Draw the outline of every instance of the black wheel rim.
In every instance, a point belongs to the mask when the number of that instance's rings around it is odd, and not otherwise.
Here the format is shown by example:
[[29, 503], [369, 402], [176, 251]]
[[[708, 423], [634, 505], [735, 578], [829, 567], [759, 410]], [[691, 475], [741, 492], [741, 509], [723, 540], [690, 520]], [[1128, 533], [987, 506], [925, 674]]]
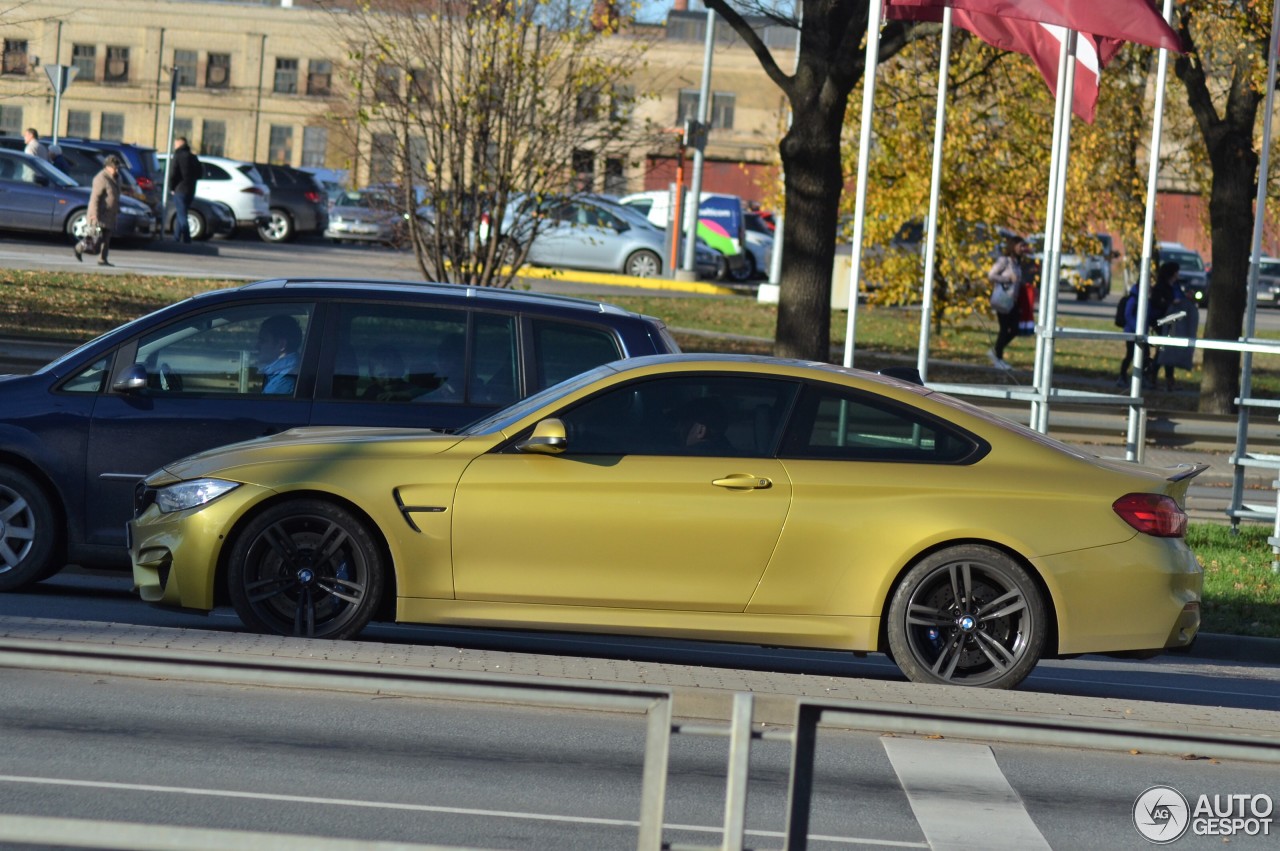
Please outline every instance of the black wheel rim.
[[35, 513], [22, 494], [8, 487], [0, 485], [0, 573], [5, 573], [17, 567], [27, 556], [34, 545], [37, 531]]
[[276, 633], [301, 636], [323, 636], [336, 633], [357, 617], [368, 592], [370, 567], [364, 553], [344, 526], [327, 518], [316, 516], [301, 516], [284, 519], [268, 526], [254, 540], [247, 554], [243, 583], [244, 596], [256, 615]]
[[965, 561], [941, 565], [916, 586], [907, 604], [906, 635], [910, 650], [916, 661], [942, 681], [966, 685], [983, 685], [999, 680], [1024, 658], [1036, 626], [1024, 593], [1015, 580], [1002, 570], [981, 562]]

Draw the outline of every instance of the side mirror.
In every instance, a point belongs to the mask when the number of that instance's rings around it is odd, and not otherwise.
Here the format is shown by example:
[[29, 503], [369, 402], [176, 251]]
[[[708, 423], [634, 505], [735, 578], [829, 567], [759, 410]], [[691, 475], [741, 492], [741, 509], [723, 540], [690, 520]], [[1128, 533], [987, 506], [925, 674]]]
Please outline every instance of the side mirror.
[[623, 233], [629, 231], [631, 227], [630, 223], [623, 221], [617, 221], [615, 225], [615, 230], [619, 233]]
[[36, 174], [33, 179], [34, 184], [39, 186], [46, 187], [50, 185], [49, 178], [41, 174]]
[[113, 391], [129, 394], [146, 389], [148, 385], [148, 377], [146, 369], [143, 365], [135, 363], [123, 372], [112, 386]]
[[564, 452], [567, 447], [566, 431], [562, 420], [551, 418], [538, 422], [529, 438], [516, 445], [520, 452], [555, 455]]

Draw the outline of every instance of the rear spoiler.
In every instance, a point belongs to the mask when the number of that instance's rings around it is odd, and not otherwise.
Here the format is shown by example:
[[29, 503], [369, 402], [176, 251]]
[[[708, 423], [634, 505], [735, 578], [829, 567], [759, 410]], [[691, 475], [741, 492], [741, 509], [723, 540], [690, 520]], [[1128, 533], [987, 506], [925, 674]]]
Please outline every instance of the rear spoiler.
[[1191, 479], [1208, 469], [1210, 465], [1202, 463], [1196, 464], [1180, 464], [1170, 469], [1173, 471], [1170, 475], [1166, 477], [1166, 480], [1173, 483]]

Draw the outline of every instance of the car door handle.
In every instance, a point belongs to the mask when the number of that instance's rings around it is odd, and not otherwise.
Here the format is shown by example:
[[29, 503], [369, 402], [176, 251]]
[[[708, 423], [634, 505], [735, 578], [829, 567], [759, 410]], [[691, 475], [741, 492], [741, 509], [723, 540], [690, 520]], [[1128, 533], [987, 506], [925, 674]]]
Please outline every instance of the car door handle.
[[769, 489], [772, 485], [771, 479], [745, 474], [732, 474], [726, 477], [713, 480], [712, 484], [719, 487], [741, 490], [764, 489]]

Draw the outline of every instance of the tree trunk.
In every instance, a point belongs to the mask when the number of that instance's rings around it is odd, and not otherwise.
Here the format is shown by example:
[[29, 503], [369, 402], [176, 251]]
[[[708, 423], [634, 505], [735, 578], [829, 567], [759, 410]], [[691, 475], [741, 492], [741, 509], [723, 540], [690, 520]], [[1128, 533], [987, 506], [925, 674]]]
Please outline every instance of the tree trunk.
[[[1247, 286], [1253, 225], [1253, 206], [1258, 158], [1252, 147], [1251, 120], [1247, 128], [1231, 128], [1216, 135], [1209, 149], [1213, 173], [1209, 209], [1211, 228], [1213, 266], [1209, 289], [1209, 304], [1203, 335], [1205, 339], [1235, 340], [1241, 336], [1247, 301]], [[1240, 390], [1240, 353], [1235, 351], [1203, 350], [1203, 372], [1199, 410], [1206, 413], [1232, 413]]]
[[786, 269], [780, 289], [775, 355], [826, 362], [831, 359], [830, 306], [839, 206], [843, 185], [840, 149], [843, 108], [833, 115], [830, 110], [819, 106], [794, 115], [793, 125], [780, 146], [785, 175], [786, 212], [783, 230], [783, 254]]

